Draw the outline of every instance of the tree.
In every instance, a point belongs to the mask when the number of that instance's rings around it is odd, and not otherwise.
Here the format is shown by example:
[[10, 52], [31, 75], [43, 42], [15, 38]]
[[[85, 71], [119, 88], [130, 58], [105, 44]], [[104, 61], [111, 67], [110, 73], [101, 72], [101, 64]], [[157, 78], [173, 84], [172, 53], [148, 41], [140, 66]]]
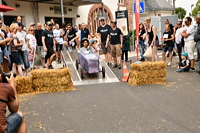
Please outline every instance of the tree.
[[197, 1], [195, 6], [196, 6], [192, 11], [192, 16], [194, 17], [199, 13], [200, 9], [200, 0]]
[[[185, 16], [186, 14], [186, 10], [185, 9], [181, 7], [176, 7], [178, 8], [175, 8], [176, 13], [178, 16], [178, 18], [182, 20]], [[174, 15], [174, 9], [172, 12], [172, 15]]]

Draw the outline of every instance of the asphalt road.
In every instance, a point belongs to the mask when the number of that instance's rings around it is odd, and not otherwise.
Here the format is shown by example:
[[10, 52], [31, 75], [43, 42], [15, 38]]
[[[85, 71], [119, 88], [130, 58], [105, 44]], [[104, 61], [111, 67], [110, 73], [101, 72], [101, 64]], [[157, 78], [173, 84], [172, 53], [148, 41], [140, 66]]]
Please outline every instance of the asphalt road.
[[[68, 132], [73, 133], [200, 133], [200, 88], [199, 79], [200, 75], [194, 72], [182, 73], [176, 73], [175, 62], [172, 67], [167, 68], [168, 72], [167, 81], [167, 85], [153, 85], [131, 86], [124, 82], [92, 85], [76, 86], [77, 91], [73, 91], [57, 93], [36, 94], [30, 95], [21, 95], [20, 98], [21, 99], [20, 110], [25, 113], [29, 133], [64, 133]], [[113, 71], [121, 81], [122, 75], [122, 70], [117, 69], [113, 69]]]

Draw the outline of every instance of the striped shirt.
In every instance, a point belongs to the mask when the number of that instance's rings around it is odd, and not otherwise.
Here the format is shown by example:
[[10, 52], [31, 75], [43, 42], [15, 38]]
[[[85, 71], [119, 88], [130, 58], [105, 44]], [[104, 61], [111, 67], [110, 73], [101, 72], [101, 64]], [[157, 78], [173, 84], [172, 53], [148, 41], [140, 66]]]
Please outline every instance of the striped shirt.
[[0, 133], [2, 133], [6, 132], [7, 125], [6, 114], [6, 110], [7, 102], [11, 102], [15, 100], [15, 93], [13, 88], [8, 84], [4, 83], [0, 83]]

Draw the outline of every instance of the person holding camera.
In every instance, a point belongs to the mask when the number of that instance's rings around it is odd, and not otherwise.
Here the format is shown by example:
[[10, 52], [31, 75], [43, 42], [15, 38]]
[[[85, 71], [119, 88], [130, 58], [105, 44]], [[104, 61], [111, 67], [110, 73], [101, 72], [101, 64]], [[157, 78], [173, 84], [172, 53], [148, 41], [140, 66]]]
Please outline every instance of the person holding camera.
[[[13, 75], [13, 73], [10, 74], [10, 78], [6, 77], [3, 77], [7, 79], [7, 83], [2, 83], [3, 75], [3, 69], [1, 65], [0, 66], [0, 132], [3, 133], [27, 133], [27, 129], [25, 120], [24, 115], [23, 113], [19, 111], [19, 101], [16, 90], [15, 85], [15, 81]], [[6, 107], [8, 107], [8, 109], [11, 113], [6, 118]]]
[[166, 53], [168, 50], [169, 56], [169, 62], [167, 66], [171, 66], [172, 60], [172, 52], [174, 45], [174, 41], [173, 43], [174, 38], [174, 34], [173, 33], [170, 29], [170, 25], [168, 24], [166, 24], [165, 27], [165, 32], [164, 32], [162, 37], [161, 40], [164, 41], [163, 50], [162, 57], [163, 61], [166, 61]]

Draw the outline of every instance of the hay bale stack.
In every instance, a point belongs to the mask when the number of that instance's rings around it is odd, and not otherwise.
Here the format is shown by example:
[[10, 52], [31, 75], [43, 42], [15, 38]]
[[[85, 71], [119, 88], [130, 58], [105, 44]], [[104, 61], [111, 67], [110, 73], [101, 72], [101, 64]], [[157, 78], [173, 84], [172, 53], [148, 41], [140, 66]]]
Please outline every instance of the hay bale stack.
[[73, 84], [71, 78], [71, 72], [69, 68], [65, 68], [63, 69], [58, 69], [54, 70], [50, 69], [38, 69], [31, 72], [31, 73], [33, 80], [33, 87], [36, 92], [55, 92], [66, 91], [74, 89]]
[[32, 77], [24, 77], [18, 76], [15, 78], [16, 90], [18, 94], [26, 93], [30, 93], [34, 92], [34, 89], [32, 87]]
[[166, 68], [167, 65], [166, 62], [160, 61], [156, 62], [150, 62], [136, 63], [132, 63], [130, 67], [130, 73], [129, 84], [132, 85], [136, 85], [153, 84], [162, 84], [166, 82], [167, 71]]

